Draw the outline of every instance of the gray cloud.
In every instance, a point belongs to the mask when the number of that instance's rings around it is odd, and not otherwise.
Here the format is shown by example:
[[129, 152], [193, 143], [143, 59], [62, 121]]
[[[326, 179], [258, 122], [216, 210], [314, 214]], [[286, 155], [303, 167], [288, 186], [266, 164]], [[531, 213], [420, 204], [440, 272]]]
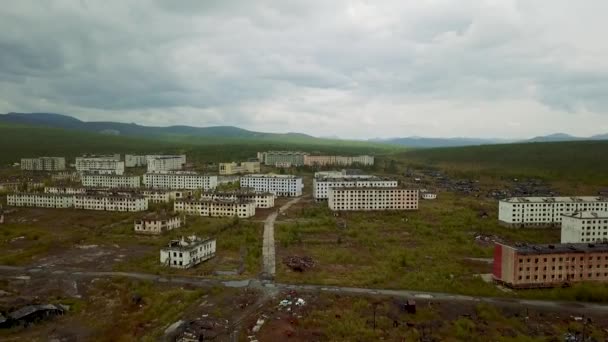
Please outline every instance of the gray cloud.
[[[70, 114], [86, 120], [116, 120], [146, 124], [238, 125], [246, 128], [275, 131], [301, 131], [312, 134], [357, 137], [420, 135], [487, 136], [518, 137], [563, 131], [584, 135], [608, 129], [608, 48], [601, 42], [607, 27], [602, 16], [608, 6], [601, 0], [574, 3], [570, 1], [476, 1], [443, 2], [371, 1], [150, 1], [62, 1], [18, 1], [2, 7], [0, 18], [0, 111], [52, 111]], [[570, 13], [578, 13], [576, 22]]]

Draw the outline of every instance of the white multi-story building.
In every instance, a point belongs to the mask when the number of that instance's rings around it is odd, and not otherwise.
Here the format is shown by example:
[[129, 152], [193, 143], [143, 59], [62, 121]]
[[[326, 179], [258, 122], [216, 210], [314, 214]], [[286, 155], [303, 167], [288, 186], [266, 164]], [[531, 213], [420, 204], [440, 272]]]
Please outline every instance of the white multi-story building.
[[146, 166], [147, 164], [147, 160], [145, 155], [135, 155], [125, 154], [125, 167], [139, 167]]
[[183, 169], [183, 168], [186, 163], [186, 155], [146, 155], [147, 172], [150, 173], [164, 172], [171, 171], [175, 171]]
[[313, 197], [318, 201], [323, 200], [327, 200], [329, 195], [329, 189], [334, 188], [362, 188], [366, 187], [383, 188], [394, 188], [398, 186], [398, 182], [395, 180], [379, 178], [379, 177], [368, 175], [356, 175], [352, 176], [344, 175], [339, 177], [330, 177], [318, 176], [313, 181]]
[[80, 174], [77, 172], [73, 172], [63, 171], [65, 172], [61, 172], [55, 173], [51, 175], [51, 179], [54, 181], [71, 181], [76, 182], [80, 181]]
[[579, 196], [575, 197], [516, 197], [504, 199], [499, 201], [499, 222], [504, 225], [512, 227], [542, 227], [555, 226], [560, 224], [562, 220], [562, 215], [570, 215], [576, 212], [587, 211], [602, 213], [608, 212], [608, 198], [604, 197], [590, 196]]
[[417, 210], [419, 197], [418, 190], [405, 189], [399, 188], [330, 188], [328, 200], [328, 205], [331, 210], [338, 211], [363, 211], [386, 210]]
[[79, 194], [85, 194], [87, 190], [87, 189], [79, 187], [63, 187], [55, 186], [53, 187], [45, 187], [44, 190], [45, 193], [54, 194], [66, 194], [70, 195]]
[[606, 212], [599, 213], [587, 211], [585, 212], [576, 212], [572, 214], [562, 216], [561, 229], [561, 243], [579, 243], [608, 242], [608, 213]]
[[111, 211], [132, 212], [136, 212], [148, 210], [148, 201], [145, 197], [137, 195], [88, 195], [74, 195], [74, 207], [77, 209]]
[[219, 174], [222, 175], [243, 174], [246, 173], [260, 173], [260, 161], [249, 161], [247, 162], [243, 162], [237, 163], [233, 162], [229, 163], [219, 163]]
[[39, 157], [37, 158], [22, 158], [20, 165], [22, 170], [41, 171], [62, 171], [66, 169], [65, 161], [65, 157]]
[[248, 191], [243, 191], [219, 192], [216, 191], [212, 192], [206, 192], [201, 195], [201, 199], [209, 200], [218, 199], [254, 201], [257, 208], [270, 208], [274, 207], [275, 199], [275, 195], [271, 193], [260, 193], [252, 191]]
[[190, 236], [186, 239], [182, 237], [180, 240], [173, 240], [165, 247], [160, 250], [160, 260], [161, 264], [166, 266], [185, 269], [195, 266], [200, 263], [214, 257], [216, 252], [216, 240], [211, 238], [201, 239], [195, 236]]
[[147, 216], [139, 220], [134, 221], [134, 230], [136, 233], [157, 235], [161, 234], [166, 231], [172, 230], [181, 227], [183, 219], [177, 215], [150, 215], [152, 216]]
[[36, 193], [16, 193], [7, 195], [7, 205], [11, 206], [22, 207], [58, 208], [69, 208], [74, 207], [74, 195], [66, 194]]
[[297, 151], [270, 151], [266, 152], [258, 152], [257, 155], [258, 160], [266, 165], [281, 167], [301, 166], [304, 165], [304, 156], [309, 154], [308, 153]]
[[148, 190], [143, 190], [139, 191], [144, 197], [148, 198], [149, 202], [154, 203], [167, 203], [175, 200], [188, 198], [194, 195], [194, 191], [190, 190], [155, 190], [152, 189]]
[[256, 205], [254, 201], [248, 200], [239, 200], [203, 199], [198, 200], [178, 200], [174, 202], [174, 211], [183, 213], [188, 215], [192, 215], [216, 217], [230, 217], [237, 216], [241, 218], [246, 218], [255, 216], [255, 211]]
[[132, 175], [116, 175], [94, 174], [88, 174], [88, 173], [81, 176], [82, 185], [88, 187], [116, 188], [139, 188], [141, 184], [140, 183], [140, 176]]
[[427, 200], [433, 200], [437, 198], [437, 194], [428, 192], [426, 192], [421, 194], [421, 198]]
[[317, 166], [338, 165], [347, 166], [357, 164], [368, 166], [374, 165], [374, 157], [366, 155], [356, 156], [341, 156], [327, 155], [323, 156], [311, 155], [304, 155], [304, 165], [311, 166]]
[[124, 174], [125, 165], [123, 161], [120, 161], [120, 155], [112, 155], [110, 156], [91, 156], [77, 157], [75, 161], [75, 167], [78, 172], [84, 173], [109, 174], [113, 174], [120, 175]]
[[201, 189], [206, 190], [215, 189], [217, 186], [217, 176], [213, 175], [204, 175], [191, 172], [165, 172], [161, 173], [146, 173], [143, 177], [143, 185], [149, 188], [166, 189]]
[[240, 184], [241, 188], [251, 188], [257, 192], [268, 192], [280, 197], [296, 197], [302, 195], [303, 183], [302, 178], [297, 176], [291, 175], [259, 174], [241, 176]]

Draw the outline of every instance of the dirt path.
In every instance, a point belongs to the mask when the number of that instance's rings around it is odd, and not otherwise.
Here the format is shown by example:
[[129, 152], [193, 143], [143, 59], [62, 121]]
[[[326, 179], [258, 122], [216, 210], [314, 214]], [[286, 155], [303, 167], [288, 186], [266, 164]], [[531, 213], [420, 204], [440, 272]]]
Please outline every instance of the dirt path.
[[270, 214], [265, 221], [264, 225], [263, 244], [263, 270], [262, 277], [268, 279], [274, 279], [276, 272], [276, 256], [275, 249], [274, 228], [274, 224], [279, 213], [286, 211], [291, 206], [299, 201], [302, 197], [298, 197], [291, 200], [279, 208], [279, 210]]

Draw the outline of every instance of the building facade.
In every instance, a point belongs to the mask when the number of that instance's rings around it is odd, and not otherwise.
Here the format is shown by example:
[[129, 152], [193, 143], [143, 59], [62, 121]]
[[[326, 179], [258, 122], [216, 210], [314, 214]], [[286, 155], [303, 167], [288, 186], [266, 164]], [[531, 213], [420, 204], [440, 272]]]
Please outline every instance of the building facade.
[[22, 170], [35, 171], [62, 171], [66, 169], [65, 158], [63, 157], [39, 157], [37, 158], [22, 158], [20, 165]]
[[336, 177], [318, 176], [313, 179], [313, 198], [318, 201], [323, 200], [327, 200], [329, 195], [329, 189], [334, 188], [362, 188], [366, 187], [381, 188], [394, 188], [398, 186], [398, 182], [396, 180], [384, 179], [374, 176], [368, 175], [359, 175], [353, 176], [341, 175], [343, 176]]
[[280, 197], [296, 197], [302, 195], [303, 183], [302, 178], [297, 176], [291, 175], [259, 174], [241, 176], [240, 183], [240, 188], [250, 188], [257, 192], [268, 192]]
[[241, 191], [225, 192], [206, 192], [201, 195], [201, 198], [207, 200], [219, 199], [224, 200], [240, 200], [251, 201], [255, 202], [256, 208], [270, 208], [274, 207], [275, 199], [275, 195], [271, 193], [260, 193], [252, 191], [242, 190]]
[[304, 156], [309, 154], [308, 153], [297, 151], [269, 151], [267, 152], [258, 152], [258, 160], [266, 165], [273, 166], [300, 166], [304, 165]]
[[112, 195], [90, 194], [84, 195], [74, 195], [74, 207], [77, 209], [94, 210], [107, 211], [136, 212], [148, 210], [148, 199], [139, 195]]
[[120, 175], [124, 174], [125, 165], [123, 161], [120, 161], [120, 155], [114, 155], [110, 156], [94, 156], [77, 157], [75, 161], [75, 167], [78, 172], [82, 173], [111, 174]]
[[92, 174], [85, 173], [81, 177], [82, 185], [88, 187], [115, 188], [139, 188], [141, 185], [141, 180], [140, 176], [118, 175]]
[[364, 211], [387, 210], [417, 210], [419, 197], [418, 190], [395, 188], [329, 188], [328, 205], [331, 210], [336, 211]]
[[511, 246], [504, 244], [496, 243], [494, 253], [493, 276], [494, 280], [513, 288], [536, 288], [551, 287], [583, 281], [595, 281], [604, 282], [608, 281], [608, 244], [588, 244], [584, 243], [572, 244], [534, 245]]
[[16, 193], [7, 195], [7, 206], [24, 207], [55, 208], [70, 208], [74, 207], [74, 195], [66, 194], [36, 193]]
[[125, 154], [125, 167], [142, 167], [147, 165], [147, 160], [145, 155], [135, 155]]
[[328, 155], [324, 156], [308, 155], [304, 155], [304, 165], [309, 166], [327, 166], [331, 165], [342, 166], [348, 166], [356, 164], [360, 165], [369, 166], [374, 165], [374, 157], [366, 155], [354, 156], [336, 156]]
[[152, 216], [147, 216], [139, 220], [134, 221], [134, 231], [137, 233], [144, 234], [159, 235], [167, 231], [179, 228], [182, 224], [182, 218], [177, 215], [154, 215]]
[[147, 173], [153, 173], [182, 170], [186, 163], [186, 155], [147, 155], [146, 157]]
[[148, 198], [149, 202], [154, 203], [167, 203], [175, 200], [188, 198], [194, 195], [194, 191], [190, 190], [152, 190], [154, 189], [146, 190], [145, 189], [138, 192], [146, 198]]
[[499, 201], [499, 222], [505, 226], [514, 227], [545, 227], [558, 226], [561, 222], [563, 215], [570, 215], [576, 212], [585, 211], [590, 211], [600, 213], [604, 213], [608, 212], [608, 198], [604, 197], [590, 196], [578, 196], [576, 197], [515, 197], [502, 200]]
[[54, 194], [66, 194], [70, 195], [79, 194], [85, 194], [87, 191], [87, 189], [80, 187], [63, 187], [55, 186], [53, 187], [45, 187], [44, 190], [45, 193]]
[[166, 189], [201, 189], [206, 190], [215, 189], [217, 186], [217, 176], [213, 175], [204, 175], [191, 172], [166, 172], [162, 173], [146, 173], [143, 177], [143, 185], [149, 188]]
[[246, 173], [260, 173], [260, 161], [249, 161], [247, 162], [243, 162], [237, 163], [233, 162], [229, 163], [219, 163], [219, 174], [222, 175], [245, 174]]
[[578, 212], [571, 214], [562, 216], [561, 229], [561, 243], [583, 243], [608, 242], [608, 213], [606, 212], [601, 213], [591, 212]]
[[174, 211], [190, 215], [217, 217], [232, 217], [236, 216], [242, 218], [246, 218], [255, 216], [255, 211], [256, 205], [254, 201], [246, 200], [213, 199], [212, 199], [202, 199], [198, 200], [178, 200], [174, 202]]
[[160, 250], [160, 260], [161, 264], [170, 267], [186, 269], [197, 265], [204, 261], [208, 260], [214, 257], [216, 252], [216, 240], [211, 238], [201, 239], [195, 236], [190, 236], [187, 238], [182, 237], [180, 240], [173, 240], [165, 247]]

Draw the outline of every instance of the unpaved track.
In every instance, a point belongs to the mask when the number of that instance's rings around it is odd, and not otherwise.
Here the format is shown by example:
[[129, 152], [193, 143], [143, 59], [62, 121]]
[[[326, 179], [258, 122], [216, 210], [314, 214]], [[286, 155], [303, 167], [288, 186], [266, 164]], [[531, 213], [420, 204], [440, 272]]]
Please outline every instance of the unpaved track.
[[275, 250], [274, 227], [275, 222], [279, 212], [284, 212], [291, 206], [299, 201], [302, 197], [298, 197], [291, 200], [285, 204], [276, 212], [271, 213], [267, 218], [264, 223], [263, 246], [263, 277], [273, 280], [276, 273], [276, 255]]

